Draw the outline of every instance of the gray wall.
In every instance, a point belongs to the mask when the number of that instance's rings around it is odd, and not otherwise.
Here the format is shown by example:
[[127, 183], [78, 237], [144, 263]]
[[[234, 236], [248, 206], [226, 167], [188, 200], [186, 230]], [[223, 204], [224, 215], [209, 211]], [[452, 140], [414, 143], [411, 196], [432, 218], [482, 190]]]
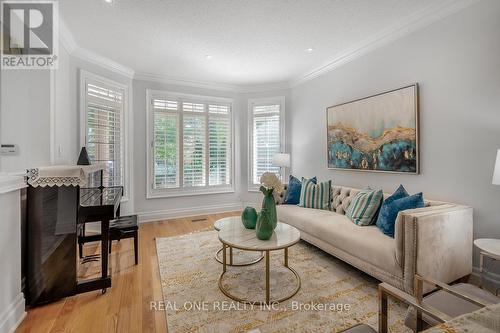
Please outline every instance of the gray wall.
[[[321, 179], [333, 179], [334, 184], [362, 187], [368, 185], [392, 192], [401, 182], [411, 192], [423, 191], [426, 198], [467, 204], [474, 208], [474, 237], [500, 237], [500, 187], [491, 185], [496, 150], [500, 147], [500, 1], [484, 0], [469, 8], [395, 42], [370, 53], [318, 78], [293, 88], [292, 93], [291, 129], [292, 147], [292, 172], [300, 176], [316, 175]], [[326, 107], [417, 82], [420, 86], [420, 135], [421, 175], [400, 175], [327, 170], [326, 165], [326, 135], [325, 112]]]

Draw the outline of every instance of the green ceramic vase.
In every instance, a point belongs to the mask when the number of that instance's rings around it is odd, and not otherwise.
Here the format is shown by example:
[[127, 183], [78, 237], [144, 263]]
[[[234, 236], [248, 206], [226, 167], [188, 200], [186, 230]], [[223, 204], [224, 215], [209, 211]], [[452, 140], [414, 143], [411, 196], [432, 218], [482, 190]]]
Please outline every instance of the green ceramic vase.
[[264, 195], [263, 201], [262, 204], [262, 209], [266, 209], [269, 215], [269, 217], [273, 226], [273, 230], [276, 228], [277, 224], [277, 219], [276, 204], [274, 199], [273, 194], [274, 189], [272, 188], [269, 189], [261, 185], [260, 190]]
[[269, 240], [274, 232], [274, 228], [268, 211], [266, 208], [262, 208], [261, 212], [258, 215], [257, 223], [256, 228], [256, 235], [258, 239], [263, 240]]
[[256, 227], [257, 220], [258, 216], [256, 209], [252, 207], [246, 207], [243, 211], [241, 217], [242, 222], [245, 228], [250, 229], [255, 229]]

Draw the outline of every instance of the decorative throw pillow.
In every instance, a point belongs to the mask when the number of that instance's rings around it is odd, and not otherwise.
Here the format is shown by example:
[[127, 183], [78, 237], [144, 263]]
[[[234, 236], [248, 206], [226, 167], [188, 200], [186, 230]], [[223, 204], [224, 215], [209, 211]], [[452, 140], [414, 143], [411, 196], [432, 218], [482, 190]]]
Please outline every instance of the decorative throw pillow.
[[[288, 187], [283, 203], [284, 204], [298, 205], [300, 201], [300, 197], [302, 185], [302, 182], [298, 179], [292, 175], [290, 175], [289, 178]], [[314, 177], [310, 179], [315, 185], [317, 183], [317, 179], [318, 178]]]
[[321, 209], [328, 210], [330, 206], [331, 192], [331, 180], [317, 184], [314, 183], [310, 180], [303, 179], [301, 187], [300, 201], [299, 206], [309, 208]]
[[358, 192], [351, 202], [346, 213], [346, 216], [357, 225], [364, 226], [370, 225], [373, 221], [376, 214], [382, 202], [383, 196], [382, 190], [377, 190], [365, 189]]
[[399, 199], [409, 196], [403, 185], [400, 185], [394, 193], [390, 196], [384, 200], [379, 211], [379, 212], [375, 218], [377, 227], [381, 228], [381, 225], [385, 224], [385, 220], [386, 220], [389, 213], [391, 203], [396, 200]]
[[382, 215], [382, 210], [377, 221], [377, 227], [385, 234], [390, 237], [394, 238], [395, 228], [395, 223], [399, 212], [405, 210], [410, 209], [421, 208], [425, 206], [422, 193], [417, 194], [413, 195], [394, 200], [388, 204]]

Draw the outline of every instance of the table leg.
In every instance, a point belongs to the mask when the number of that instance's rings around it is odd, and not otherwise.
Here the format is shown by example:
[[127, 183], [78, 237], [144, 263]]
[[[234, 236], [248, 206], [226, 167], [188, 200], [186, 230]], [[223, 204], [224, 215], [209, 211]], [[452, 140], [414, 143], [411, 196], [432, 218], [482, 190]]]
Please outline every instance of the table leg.
[[229, 247], [229, 264], [232, 265], [233, 265], [233, 249], [230, 245]]
[[106, 220], [101, 221], [101, 251], [102, 277], [107, 279], [108, 275], [108, 256], [109, 234], [109, 220], [105, 219]]
[[480, 279], [479, 283], [479, 287], [482, 288], [483, 288], [483, 272], [484, 256], [482, 252], [480, 254], [480, 262], [479, 273], [480, 277], [478, 278]]
[[226, 246], [227, 245], [223, 244], [223, 272], [226, 272]]
[[285, 248], [284, 251], [284, 266], [288, 268], [288, 248]]
[[270, 302], [270, 251], [266, 251], [266, 303], [269, 304]]

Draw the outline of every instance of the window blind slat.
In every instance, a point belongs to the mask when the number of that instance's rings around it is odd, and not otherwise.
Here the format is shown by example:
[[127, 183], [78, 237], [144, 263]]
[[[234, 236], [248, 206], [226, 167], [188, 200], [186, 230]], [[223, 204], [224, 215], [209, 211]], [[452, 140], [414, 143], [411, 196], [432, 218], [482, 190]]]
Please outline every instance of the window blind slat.
[[205, 156], [206, 152], [205, 135], [205, 116], [184, 115], [183, 120], [183, 183], [185, 187], [194, 187], [205, 186], [206, 182], [206, 161]]
[[268, 172], [279, 173], [279, 167], [272, 166], [272, 160], [274, 155], [280, 152], [280, 148], [281, 144], [280, 139], [280, 104], [272, 104], [268, 105], [257, 105], [252, 107], [253, 121], [253, 139], [253, 145], [252, 178], [253, 184], [260, 184], [260, 178], [264, 172]]
[[124, 106], [124, 91], [103, 83], [86, 83], [86, 145], [91, 162], [104, 162], [107, 166], [107, 172], [104, 174], [103, 181], [104, 186], [119, 186], [124, 184], [123, 177], [123, 148], [122, 113]]
[[230, 122], [229, 118], [218, 118], [213, 117], [209, 121], [209, 185], [229, 185], [231, 180], [230, 178], [231, 162], [230, 158], [231, 154], [230, 137], [231, 139], [230, 126]]
[[154, 188], [175, 188], [179, 186], [178, 143], [178, 138], [179, 130], [178, 126], [179, 120], [179, 116], [175, 114], [167, 114], [160, 112], [154, 112], [154, 182], [153, 184]]

